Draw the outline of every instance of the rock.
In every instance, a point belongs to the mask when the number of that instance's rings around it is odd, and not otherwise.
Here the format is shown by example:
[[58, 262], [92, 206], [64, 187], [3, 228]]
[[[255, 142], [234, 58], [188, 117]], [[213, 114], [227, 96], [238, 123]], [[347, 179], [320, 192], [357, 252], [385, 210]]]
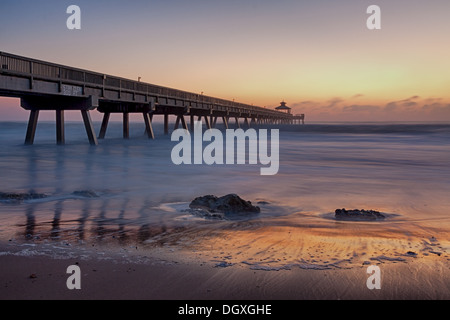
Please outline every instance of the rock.
[[0, 200], [11, 202], [20, 202], [28, 200], [40, 199], [48, 197], [48, 195], [44, 194], [40, 194], [32, 192], [28, 193], [8, 193], [0, 192]]
[[417, 257], [417, 253], [412, 251], [408, 251], [406, 254], [408, 256]]
[[192, 200], [189, 206], [192, 209], [198, 209], [207, 210], [211, 212], [215, 212], [213, 209], [216, 204], [218, 197], [217, 197], [213, 195], [208, 195], [204, 196], [195, 198], [193, 201]]
[[81, 191], [74, 191], [73, 193], [74, 195], [89, 198], [96, 198], [100, 196], [94, 191], [90, 190], [83, 190]]
[[224, 261], [222, 262], [220, 262], [215, 265], [215, 267], [225, 268], [228, 267], [232, 266], [234, 264]]
[[229, 194], [222, 197], [217, 197], [213, 195], [208, 195], [196, 198], [191, 202], [189, 206], [195, 215], [196, 212], [203, 216], [217, 218], [223, 218], [228, 215], [246, 213], [259, 213], [261, 209], [257, 206], [253, 206], [250, 201], [244, 200], [235, 194]]
[[213, 219], [225, 219], [225, 214], [221, 212], [211, 212], [205, 209], [195, 208], [190, 208], [192, 209], [184, 210], [185, 211], [189, 212], [192, 214], [196, 216]]
[[375, 220], [384, 219], [385, 215], [377, 211], [371, 210], [363, 210], [365, 209], [359, 210], [360, 209], [347, 210], [344, 208], [342, 209], [336, 209], [335, 212], [335, 218], [345, 220]]

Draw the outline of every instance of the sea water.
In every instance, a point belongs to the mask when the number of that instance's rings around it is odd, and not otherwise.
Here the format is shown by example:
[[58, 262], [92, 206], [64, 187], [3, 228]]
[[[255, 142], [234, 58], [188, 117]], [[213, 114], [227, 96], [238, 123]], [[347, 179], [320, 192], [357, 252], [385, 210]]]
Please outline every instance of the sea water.
[[[162, 123], [154, 123], [156, 140], [147, 139], [142, 122], [131, 123], [129, 139], [122, 139], [122, 123], [110, 123], [105, 140], [99, 140], [99, 146], [90, 146], [82, 123], [66, 123], [66, 143], [63, 147], [55, 144], [55, 123], [39, 122], [34, 146], [23, 145], [27, 124], [20, 122], [2, 122], [0, 126], [0, 193], [31, 193], [46, 194], [45, 198], [12, 201], [0, 200], [0, 241], [33, 242], [106, 243], [119, 246], [130, 245], [179, 243], [190, 237], [199, 243], [217, 230], [235, 231], [256, 230], [262, 226], [298, 226], [331, 234], [343, 226], [349, 230], [363, 228], [363, 224], [344, 225], [334, 220], [333, 211], [338, 208], [376, 210], [386, 213], [389, 217], [379, 232], [395, 230], [406, 237], [411, 233], [426, 229], [428, 233], [448, 234], [450, 222], [450, 125], [443, 123], [426, 124], [418, 123], [334, 123], [280, 126], [279, 172], [272, 176], [260, 176], [259, 167], [248, 165], [175, 165], [171, 160], [171, 152], [176, 142], [172, 142], [169, 135], [164, 135]], [[211, 194], [220, 196], [233, 193], [261, 207], [261, 214], [239, 220], [220, 221], [193, 216], [187, 210], [189, 202], [196, 197]], [[373, 225], [368, 230], [377, 234], [378, 228]], [[99, 131], [100, 124], [95, 122], [95, 130]]]

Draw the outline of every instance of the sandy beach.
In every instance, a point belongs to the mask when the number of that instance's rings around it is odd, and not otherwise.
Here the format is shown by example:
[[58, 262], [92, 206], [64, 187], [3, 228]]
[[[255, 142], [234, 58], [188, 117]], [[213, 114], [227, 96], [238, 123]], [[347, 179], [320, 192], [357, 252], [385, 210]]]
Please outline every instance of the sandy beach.
[[[2, 257], [1, 273], [7, 278], [2, 280], [1, 299], [111, 299], [214, 300], [263, 300], [332, 299], [449, 299], [448, 288], [448, 271], [441, 264], [427, 265], [416, 263], [383, 266], [382, 290], [368, 290], [365, 284], [367, 276], [363, 267], [352, 270], [325, 270], [321, 271], [297, 269], [271, 272], [241, 268], [216, 268], [205, 266], [184, 264], [164, 265], [154, 265], [123, 263], [115, 264], [93, 260], [78, 262], [82, 272], [82, 290], [68, 290], [66, 286], [67, 275], [65, 271], [68, 265], [79, 261], [50, 259], [39, 257], [10, 257]], [[37, 278], [29, 278], [34, 273]]]
[[[304, 227], [262, 227], [255, 230], [224, 230], [215, 234], [203, 234], [197, 231], [194, 237], [188, 230], [167, 232], [164, 236], [170, 242], [149, 243], [136, 246], [130, 244], [121, 246], [99, 245], [72, 245], [67, 242], [61, 243], [49, 242], [17, 244], [12, 241], [2, 244], [0, 252], [1, 299], [134, 299], [189, 300], [278, 300], [315, 299], [324, 300], [349, 299], [354, 300], [365, 299], [450, 299], [450, 257], [447, 252], [449, 243], [434, 237], [418, 239], [411, 235], [407, 238], [393, 239], [392, 234], [381, 237], [370, 235], [370, 227], [357, 237], [351, 236], [344, 230], [335, 230], [330, 234]], [[69, 290], [65, 283], [70, 275], [65, 272], [69, 265], [78, 265], [81, 270], [81, 290]], [[379, 266], [381, 271], [381, 289], [369, 289], [366, 283], [369, 276], [367, 269], [369, 265]], [[448, 234], [442, 233], [437, 235], [448, 238]]]

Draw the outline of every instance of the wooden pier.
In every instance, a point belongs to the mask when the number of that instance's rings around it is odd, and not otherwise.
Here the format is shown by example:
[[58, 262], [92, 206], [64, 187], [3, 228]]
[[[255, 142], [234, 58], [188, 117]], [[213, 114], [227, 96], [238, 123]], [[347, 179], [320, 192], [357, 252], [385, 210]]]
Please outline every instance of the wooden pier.
[[[189, 130], [185, 117], [189, 117], [191, 130], [195, 120], [204, 120], [208, 129], [214, 127], [219, 119], [227, 129], [231, 118], [239, 128], [241, 119], [246, 127], [258, 124], [290, 124], [299, 123], [299, 118], [290, 114], [274, 110], [184, 91], [142, 82], [52, 63], [6, 53], [0, 51], [0, 96], [21, 98], [21, 107], [30, 111], [30, 115], [24, 144], [33, 144], [40, 110], [51, 110], [56, 112], [56, 139], [58, 144], [65, 144], [64, 119], [64, 110], [77, 110], [81, 112], [89, 142], [96, 146], [98, 142], [89, 113], [94, 110], [103, 113], [103, 119], [98, 139], [104, 139], [106, 134], [111, 113], [121, 113], [123, 117], [123, 138], [129, 139], [129, 113], [142, 113], [148, 138], [155, 139], [152, 122], [155, 115], [162, 115], [164, 120], [164, 133], [169, 135], [169, 115], [176, 116], [174, 130], [180, 126]], [[304, 115], [300, 121], [304, 121]]]

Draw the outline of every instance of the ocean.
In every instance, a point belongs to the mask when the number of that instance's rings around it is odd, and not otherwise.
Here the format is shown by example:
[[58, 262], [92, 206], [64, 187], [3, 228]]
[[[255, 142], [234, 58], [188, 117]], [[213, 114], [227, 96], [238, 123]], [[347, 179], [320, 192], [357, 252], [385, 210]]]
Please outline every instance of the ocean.
[[[54, 254], [61, 245], [103, 248], [139, 248], [140, 253], [179, 249], [189, 254], [202, 252], [202, 259], [271, 270], [296, 266], [321, 269], [353, 265], [373, 258], [388, 261], [402, 261], [407, 251], [421, 252], [434, 257], [433, 252], [449, 253], [450, 213], [450, 125], [443, 123], [320, 123], [279, 127], [279, 170], [276, 175], [260, 176], [260, 165], [174, 165], [171, 160], [171, 151], [176, 143], [164, 135], [162, 123], [154, 123], [156, 140], [149, 140], [144, 133], [144, 123], [131, 123], [129, 140], [122, 139], [122, 123], [111, 122], [105, 139], [99, 141], [99, 146], [90, 146], [82, 123], [66, 122], [66, 146], [55, 145], [55, 123], [39, 122], [36, 134], [35, 145], [23, 146], [27, 124], [23, 122], [2, 122], [0, 126], [0, 194], [43, 194], [44, 198], [0, 200], [0, 241], [25, 246], [45, 246], [47, 254]], [[199, 196], [208, 195], [224, 196], [230, 192], [261, 207], [260, 214], [238, 219], [216, 220], [195, 216], [187, 210], [190, 201]], [[338, 208], [375, 210], [385, 213], [387, 217], [384, 221], [336, 221], [334, 211]], [[100, 123], [95, 123], [95, 130], [99, 131]], [[299, 233], [294, 238], [290, 233], [294, 231]]]

